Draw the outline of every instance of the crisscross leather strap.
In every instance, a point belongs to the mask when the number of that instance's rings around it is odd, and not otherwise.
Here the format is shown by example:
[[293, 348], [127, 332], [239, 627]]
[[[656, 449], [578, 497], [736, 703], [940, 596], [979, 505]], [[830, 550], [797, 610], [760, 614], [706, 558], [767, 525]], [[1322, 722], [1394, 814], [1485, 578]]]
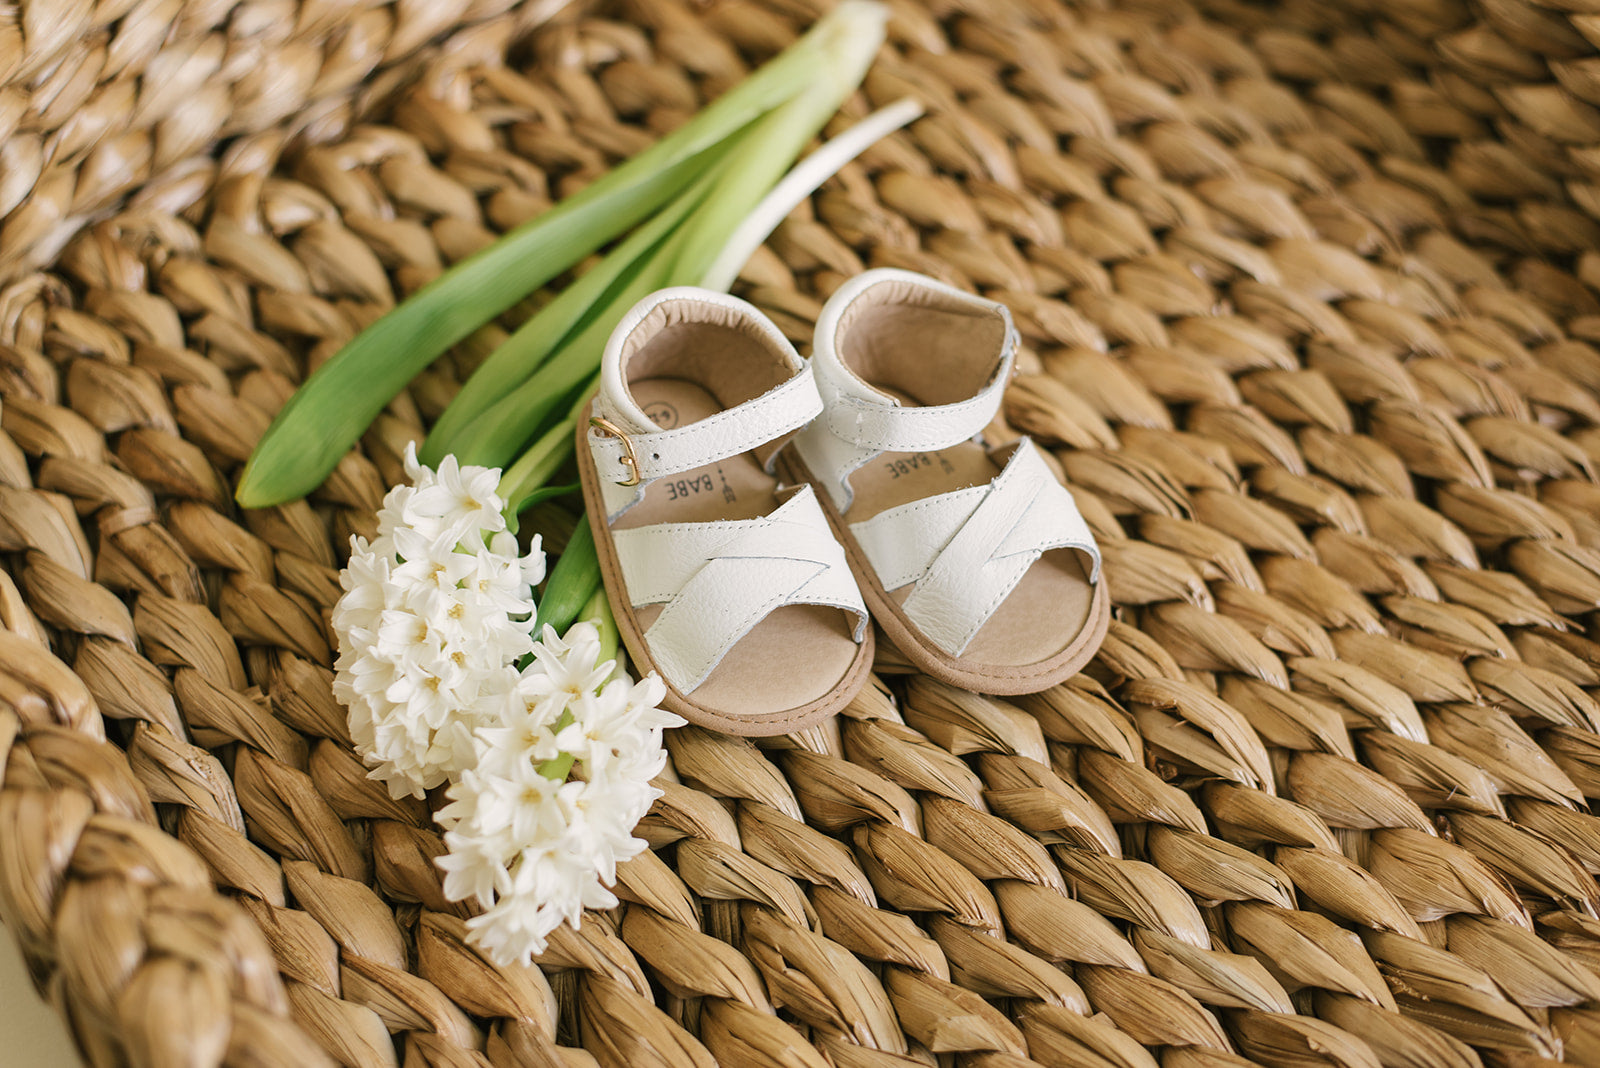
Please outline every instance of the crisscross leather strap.
[[940, 648], [950, 655], [959, 655], [1045, 550], [1067, 547], [1084, 551], [1092, 559], [1091, 581], [1098, 581], [1100, 558], [1094, 539], [1069, 492], [1059, 483], [1031, 441], [1020, 441], [1001, 474], [990, 483], [915, 501], [851, 525], [851, 531], [886, 591], [916, 584], [902, 606], [910, 620]]
[[668, 524], [613, 531], [612, 535], [630, 599], [636, 607], [651, 604], [667, 605], [645, 633], [655, 666], [676, 689], [687, 695], [699, 686], [734, 645], [773, 610], [791, 604], [828, 604], [856, 615], [855, 640], [863, 638], [867, 612], [845, 556], [811, 488], [803, 487], [769, 515], [750, 520]]

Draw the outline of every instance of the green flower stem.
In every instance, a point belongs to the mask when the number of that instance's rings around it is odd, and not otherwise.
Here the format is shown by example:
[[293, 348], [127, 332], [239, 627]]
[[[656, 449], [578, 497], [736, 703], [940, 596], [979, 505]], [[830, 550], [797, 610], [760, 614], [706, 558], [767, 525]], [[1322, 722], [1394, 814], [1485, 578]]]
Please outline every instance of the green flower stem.
[[587, 517], [583, 517], [577, 525], [564, 551], [551, 571], [543, 596], [539, 603], [533, 630], [535, 637], [541, 635], [546, 625], [553, 627], [558, 634], [564, 634], [575, 621], [601, 584], [600, 568], [592, 531]]
[[[567, 780], [576, 758], [574, 754], [563, 752], [558, 756], [538, 765], [536, 769], [541, 776], [558, 782]], [[564, 711], [552, 727], [552, 733], [557, 733], [574, 722], [574, 718], [570, 711]]]
[[616, 658], [620, 639], [618, 629], [605, 591], [602, 585], [591, 597], [579, 614], [579, 622], [588, 622], [594, 625], [598, 632], [601, 648], [596, 663], [603, 663]]
[[575, 417], [570, 415], [549, 429], [509, 468], [504, 471], [496, 493], [507, 503], [505, 515], [510, 529], [517, 529], [517, 516], [530, 505], [530, 500], [555, 474], [573, 453], [575, 442]]

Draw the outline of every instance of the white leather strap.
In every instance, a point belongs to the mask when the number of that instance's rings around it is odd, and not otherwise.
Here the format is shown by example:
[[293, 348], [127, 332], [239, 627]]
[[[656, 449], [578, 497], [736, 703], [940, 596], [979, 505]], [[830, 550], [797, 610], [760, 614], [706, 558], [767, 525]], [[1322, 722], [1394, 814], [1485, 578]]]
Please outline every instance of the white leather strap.
[[910, 620], [941, 649], [953, 656], [961, 653], [1045, 550], [1068, 547], [1086, 552], [1092, 560], [1091, 582], [1098, 581], [1100, 558], [1096, 543], [1069, 492], [1059, 483], [1031, 440], [1021, 440], [1001, 474], [986, 486], [971, 487], [899, 506], [850, 527], [885, 591], [916, 583], [902, 606]]
[[[680, 427], [644, 433], [609, 434], [591, 425], [587, 438], [600, 480], [619, 485], [648, 482], [742, 454], [807, 424], [822, 411], [822, 400], [809, 364], [782, 384], [756, 398]], [[608, 416], [602, 399], [596, 402], [596, 416]]]
[[794, 603], [835, 606], [856, 616], [855, 639], [862, 640], [868, 614], [844, 555], [810, 486], [802, 488], [768, 516], [748, 520], [657, 525], [616, 531], [612, 534], [629, 596], [635, 607], [650, 604], [667, 605], [645, 633], [656, 669], [685, 695], [701, 685], [731, 648], [774, 609]]
[[[694, 287], [673, 287], [654, 292], [631, 308], [615, 328], [602, 355], [599, 386], [591, 412], [604, 426], [585, 428], [584, 436], [596, 467], [597, 482], [608, 520], [614, 520], [643, 499], [646, 486], [654, 480], [732, 457], [777, 439], [814, 418], [822, 406], [813, 374], [775, 324], [751, 304], [733, 296]], [[714, 415], [663, 431], [638, 402], [628, 384], [640, 368], [634, 362], [663, 328], [697, 324], [734, 329], [762, 350], [754, 363], [724, 367], [709, 376], [744, 397], [765, 386], [766, 392]], [[716, 394], [715, 382], [696, 382]]]
[[974, 438], [986, 427], [998, 409], [1009, 377], [1010, 357], [1008, 353], [993, 381], [970, 399], [942, 406], [905, 407], [890, 399], [887, 403], [853, 396], [835, 395], [828, 398], [823, 420], [828, 430], [853, 446], [878, 452], [904, 452], [935, 451]]
[[[917, 274], [895, 269], [868, 270], [840, 287], [826, 304], [819, 319], [811, 364], [825, 405], [823, 416], [796, 435], [794, 446], [811, 473], [841, 512], [848, 512], [855, 496], [849, 480], [855, 471], [881, 453], [936, 451], [977, 437], [997, 413], [1011, 375], [1019, 337], [1006, 307]], [[993, 363], [989, 378], [969, 397], [946, 405], [908, 406], [857, 377], [838, 348], [852, 304], [883, 284], [911, 287], [999, 318], [1005, 326], [998, 350], [974, 351], [970, 356], [976, 369]]]

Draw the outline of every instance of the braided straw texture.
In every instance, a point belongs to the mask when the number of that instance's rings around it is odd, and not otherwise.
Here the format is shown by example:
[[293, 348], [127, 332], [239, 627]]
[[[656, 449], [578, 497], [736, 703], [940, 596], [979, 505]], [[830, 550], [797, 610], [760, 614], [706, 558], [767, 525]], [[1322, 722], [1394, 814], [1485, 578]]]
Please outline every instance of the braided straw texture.
[[213, 165], [207, 157], [218, 140], [280, 126], [280, 137], [319, 143], [346, 136], [353, 121], [387, 100], [431, 60], [462, 51], [500, 53], [515, 36], [565, 4], [564, 0], [269, 0], [10, 0], [0, 4], [0, 281], [49, 266], [77, 230], [112, 213], [128, 197], [168, 213], [195, 195], [170, 189], [206, 183]]
[[[1007, 301], [1027, 343], [997, 434], [1025, 431], [1052, 449], [1102, 544], [1118, 618], [1090, 670], [1048, 693], [1003, 703], [893, 670], [827, 727], [756, 744], [688, 727], [670, 734], [671, 782], [641, 830], [655, 847], [620, 872], [621, 908], [558, 933], [537, 969], [499, 970], [463, 943], [465, 910], [442, 899], [430, 812], [365, 780], [331, 691], [329, 615], [349, 534], [367, 532], [403, 452], [512, 322], [487, 327], [418, 379], [309, 501], [241, 514], [229, 492], [248, 450], [310, 366], [435, 273], [670, 129], [809, 24], [820, 0], [651, 0], [555, 13], [557, 5], [64, 2], [26, 5], [4, 24], [0, 331], [0, 914], [92, 1066], [665, 1066], [1207, 1068], [1509, 1068], [1600, 1059], [1600, 633], [1600, 247], [1587, 168], [1600, 139], [1584, 77], [1598, 65], [1581, 3], [1433, 0], [1060, 4], [1050, 0], [895, 0], [890, 41], [850, 114], [912, 94], [930, 113], [850, 166], [780, 228], [738, 286], [802, 343], [823, 297], [863, 266], [908, 266]], [[574, 517], [547, 503], [533, 519], [557, 548]]]

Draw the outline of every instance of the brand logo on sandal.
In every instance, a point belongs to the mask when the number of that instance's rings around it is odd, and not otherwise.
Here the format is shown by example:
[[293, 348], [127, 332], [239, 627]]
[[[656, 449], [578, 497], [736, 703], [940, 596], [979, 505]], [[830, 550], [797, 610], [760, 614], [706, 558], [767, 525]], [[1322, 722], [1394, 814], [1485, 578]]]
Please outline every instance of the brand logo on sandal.
[[675, 407], [665, 402], [655, 402], [645, 406], [646, 415], [659, 427], [663, 429], [671, 429], [677, 426], [679, 417]]

